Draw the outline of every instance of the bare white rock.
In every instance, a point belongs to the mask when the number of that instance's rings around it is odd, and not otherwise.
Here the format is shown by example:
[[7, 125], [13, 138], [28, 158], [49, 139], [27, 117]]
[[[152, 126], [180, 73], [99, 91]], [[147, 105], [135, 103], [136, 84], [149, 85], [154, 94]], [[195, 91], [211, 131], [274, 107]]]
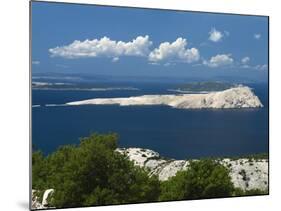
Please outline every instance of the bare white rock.
[[[235, 188], [240, 188], [243, 190], [249, 190], [253, 189], [268, 190], [268, 160], [264, 159], [252, 160], [244, 158], [234, 160], [227, 158], [218, 161], [230, 170], [230, 176]], [[163, 181], [167, 180], [171, 177], [175, 176], [178, 171], [187, 170], [190, 162], [189, 160], [177, 160], [160, 157], [159, 153], [149, 149], [135, 148], [119, 148], [115, 151], [124, 154], [128, 156], [129, 160], [133, 161], [137, 165], [146, 168], [150, 173], [150, 175], [155, 175], [159, 177], [159, 180]]]
[[54, 192], [54, 189], [48, 189], [46, 190], [45, 190], [43, 195], [42, 202], [40, 202], [38, 197], [36, 195], [37, 190], [32, 190], [32, 201], [31, 208], [34, 209], [45, 209], [52, 208], [49, 205], [49, 201], [51, 196]]
[[39, 200], [39, 198], [40, 197], [36, 196], [37, 191], [36, 190], [32, 190], [32, 197], [31, 208], [34, 209], [41, 209], [43, 208], [42, 204]]
[[133, 161], [135, 165], [137, 165], [141, 167], [144, 167], [150, 171], [151, 175], [158, 175], [160, 180], [166, 180], [170, 177], [176, 175], [177, 171], [186, 169], [189, 163], [188, 161], [182, 160], [178, 160], [163, 158], [158, 153], [154, 151], [149, 149], [135, 148], [117, 148], [116, 151], [125, 155], [129, 158], [129, 160]]
[[170, 106], [175, 108], [188, 109], [217, 108], [250, 108], [263, 107], [263, 106], [259, 99], [252, 91], [250, 87], [240, 85], [239, 86], [222, 91], [206, 93], [207, 94], [195, 94], [161, 95], [146, 95], [130, 97], [122, 98], [98, 98], [80, 101], [66, 103], [66, 105], [93, 105], [118, 104], [121, 106], [146, 105], [165, 105]]
[[44, 192], [42, 202], [43, 207], [47, 207], [49, 204], [49, 200], [48, 202], [49, 197], [53, 194], [54, 190], [55, 189], [48, 189]]
[[245, 159], [232, 160], [228, 159], [223, 159], [221, 162], [222, 164], [230, 169], [230, 175], [232, 179], [232, 181], [235, 187], [238, 187], [244, 190], [259, 189], [264, 190], [268, 189], [268, 160], [264, 159], [254, 160], [247, 159], [243, 158]]

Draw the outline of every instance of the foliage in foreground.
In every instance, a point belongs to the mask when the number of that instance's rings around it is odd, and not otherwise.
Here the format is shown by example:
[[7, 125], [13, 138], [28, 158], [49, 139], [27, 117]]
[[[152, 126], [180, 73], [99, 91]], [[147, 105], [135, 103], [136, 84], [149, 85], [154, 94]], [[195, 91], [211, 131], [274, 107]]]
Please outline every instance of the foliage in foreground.
[[117, 144], [117, 134], [102, 135], [94, 134], [89, 137], [82, 139], [79, 145], [65, 145], [46, 157], [39, 151], [33, 152], [32, 159], [32, 188], [39, 191], [39, 197], [42, 197], [42, 191], [52, 188], [56, 190], [55, 191], [49, 205], [58, 208], [115, 204], [146, 202], [205, 198], [249, 195], [266, 194], [266, 192], [258, 190], [246, 191], [239, 189], [234, 189], [233, 184], [229, 175], [229, 170], [218, 162], [214, 160], [210, 159], [195, 161], [191, 161], [188, 170], [178, 172], [175, 176], [164, 182], [160, 182], [156, 176], [149, 176], [149, 174], [145, 169], [135, 166], [126, 156], [115, 151]]
[[148, 177], [148, 173], [144, 170], [135, 166], [125, 156], [113, 151], [117, 148], [117, 137], [114, 133], [107, 135], [93, 135], [88, 138], [82, 139], [79, 146], [66, 146], [62, 147], [55, 152], [44, 158], [41, 153], [37, 152], [33, 153], [33, 189], [42, 190], [50, 188], [55, 189], [54, 195], [50, 205], [57, 207], [70, 207], [98, 205], [154, 201], [158, 199], [160, 191], [158, 178], [154, 177]]
[[243, 190], [239, 188], [235, 188], [234, 192], [234, 196], [246, 196], [261, 195], [267, 195], [269, 192], [267, 188], [267, 190], [263, 190], [257, 189], [247, 190], [243, 191]]
[[160, 200], [173, 200], [192, 199], [205, 198], [220, 197], [224, 197], [231, 196], [234, 189], [233, 184], [229, 175], [229, 170], [222, 165], [215, 161], [211, 160], [202, 160], [198, 161], [191, 161], [189, 169], [185, 171], [181, 171], [177, 173], [175, 177], [173, 177], [166, 181], [161, 184], [161, 193]]

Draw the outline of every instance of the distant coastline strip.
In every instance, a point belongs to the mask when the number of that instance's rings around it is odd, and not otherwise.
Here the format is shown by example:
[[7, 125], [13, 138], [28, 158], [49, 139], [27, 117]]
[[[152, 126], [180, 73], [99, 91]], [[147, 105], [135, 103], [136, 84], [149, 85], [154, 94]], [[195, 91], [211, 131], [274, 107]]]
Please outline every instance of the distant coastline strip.
[[167, 89], [167, 91], [172, 92], [182, 93], [191, 94], [207, 94], [215, 91], [190, 91], [178, 89]]
[[45, 107], [55, 107], [62, 106], [66, 106], [66, 104], [45, 104]]
[[98, 88], [85, 88], [67, 87], [51, 87], [45, 86], [47, 87], [41, 86], [33, 86], [32, 89], [37, 90], [48, 90], [65, 91], [97, 91], [95, 92], [102, 91], [140, 91], [141, 89], [133, 87], [116, 87]]
[[32, 105], [32, 108], [41, 107], [41, 105]]

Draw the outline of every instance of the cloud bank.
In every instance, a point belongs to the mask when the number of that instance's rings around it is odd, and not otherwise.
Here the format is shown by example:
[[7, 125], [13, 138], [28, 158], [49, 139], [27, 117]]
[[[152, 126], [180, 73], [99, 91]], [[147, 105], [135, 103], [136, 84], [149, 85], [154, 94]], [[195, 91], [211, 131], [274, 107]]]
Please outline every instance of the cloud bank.
[[110, 38], [106, 37], [99, 39], [88, 40], [82, 41], [76, 40], [68, 45], [62, 46], [58, 46], [54, 48], [49, 49], [49, 53], [51, 54], [51, 57], [60, 57], [70, 59], [80, 58], [101, 57], [107, 57], [112, 59], [112, 62], [117, 62], [121, 56], [128, 56], [145, 57], [151, 62], [156, 63], [162, 61], [178, 61], [190, 63], [196, 61], [198, 61], [200, 57], [199, 50], [195, 48], [186, 49], [187, 43], [186, 39], [180, 37], [172, 43], [166, 42], [161, 43], [158, 48], [151, 51], [150, 48], [152, 45], [148, 35], [144, 36], [139, 36], [132, 40], [128, 42], [111, 40]]
[[[150, 39], [148, 35], [144, 36], [138, 36], [130, 41], [120, 41], [113, 40], [108, 37], [103, 37], [99, 39], [95, 39], [91, 40], [87, 39], [83, 41], [76, 40], [68, 45], [58, 46], [54, 48], [50, 48], [49, 51], [51, 57], [60, 57], [68, 59], [104, 57], [109, 58], [113, 62], [118, 62], [122, 56], [142, 57], [147, 59], [148, 63], [154, 65], [161, 65], [168, 66], [173, 65], [179, 62], [184, 63], [195, 63], [193, 66], [199, 66], [203, 65], [210, 68], [227, 67], [235, 67], [247, 69], [266, 70], [269, 68], [266, 64], [255, 65], [249, 65], [250, 57], [247, 56], [243, 58], [235, 64], [231, 54], [218, 54], [211, 57], [207, 60], [202, 59], [200, 63], [196, 63], [200, 60], [200, 54], [198, 49], [194, 47], [188, 49], [188, 43], [185, 38], [179, 37], [173, 42], [161, 42], [158, 47], [152, 47], [153, 42]], [[229, 32], [225, 31], [221, 32], [213, 28], [209, 33], [209, 39], [213, 42], [218, 42], [226, 36], [229, 36]], [[261, 39], [261, 34], [254, 34], [255, 39]], [[32, 64], [37, 65], [41, 63], [38, 61], [32, 61]]]
[[195, 48], [189, 48], [191, 49], [186, 48], [187, 44], [187, 43], [186, 39], [180, 37], [175, 41], [171, 43], [167, 42], [165, 42], [161, 43], [158, 48], [155, 48], [149, 55], [148, 59], [152, 62], [169, 61], [173, 60], [174, 61], [178, 61], [190, 63], [193, 62], [198, 61], [200, 58], [199, 50]]
[[146, 56], [150, 53], [149, 48], [152, 44], [152, 41], [149, 40], [149, 36], [148, 35], [144, 36], [139, 36], [132, 40], [128, 42], [111, 40], [110, 38], [106, 37], [99, 39], [88, 40], [82, 41], [76, 40], [72, 43], [68, 45], [64, 46], [59, 46], [54, 48], [48, 49], [52, 57], [61, 57], [70, 59], [79, 58], [100, 57], [104, 56], [106, 57], [113, 58], [113, 61], [117, 61], [120, 56], [142, 56], [140, 57]]
[[209, 67], [214, 68], [223, 66], [227, 66], [233, 64], [234, 60], [235, 59], [231, 58], [231, 54], [218, 54], [218, 55], [211, 57], [210, 60], [205, 60], [204, 59], [203, 64]]
[[250, 62], [250, 57], [246, 56], [248, 57], [245, 57], [241, 59], [241, 64], [240, 62], [239, 67], [246, 69], [262, 70], [260, 71], [265, 70], [269, 69], [268, 68], [268, 65], [267, 64], [263, 64], [251, 65]]

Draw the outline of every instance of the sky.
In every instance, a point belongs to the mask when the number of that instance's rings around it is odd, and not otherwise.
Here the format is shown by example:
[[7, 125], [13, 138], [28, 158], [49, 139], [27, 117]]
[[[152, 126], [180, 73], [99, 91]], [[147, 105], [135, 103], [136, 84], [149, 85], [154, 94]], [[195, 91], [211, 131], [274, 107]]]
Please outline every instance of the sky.
[[268, 18], [260, 16], [247, 16], [223, 14], [147, 9], [126, 8], [71, 4], [55, 3], [32, 2], [32, 73], [45, 73], [50, 72], [70, 74], [75, 73], [81, 73], [116, 76], [175, 77], [197, 77], [206, 79], [218, 76], [242, 79], [250, 79], [254, 81], [267, 81], [268, 73]]

